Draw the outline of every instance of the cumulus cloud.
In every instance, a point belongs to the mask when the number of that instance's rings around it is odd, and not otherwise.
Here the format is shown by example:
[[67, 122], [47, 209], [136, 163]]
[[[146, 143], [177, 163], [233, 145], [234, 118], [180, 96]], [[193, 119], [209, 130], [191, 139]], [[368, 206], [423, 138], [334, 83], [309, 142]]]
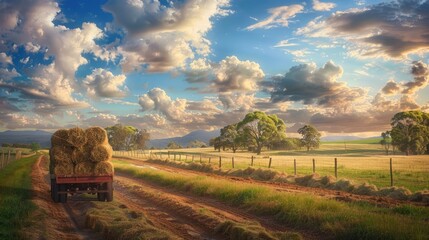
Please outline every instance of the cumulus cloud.
[[278, 8], [272, 8], [268, 10], [268, 11], [270, 15], [269, 17], [259, 22], [249, 26], [245, 28], [251, 31], [259, 28], [268, 29], [281, 26], [282, 27], [288, 27], [290, 20], [296, 16], [296, 14], [301, 13], [304, 9], [303, 5], [295, 4], [294, 5], [277, 7]]
[[382, 89], [382, 92], [385, 94], [389, 95], [398, 93], [400, 91], [401, 87], [397, 82], [393, 80], [389, 80], [386, 84]]
[[421, 54], [429, 51], [429, 26], [426, 21], [429, 18], [428, 1], [404, 0], [377, 4], [361, 9], [352, 9], [342, 12], [337, 12], [326, 19], [317, 18], [306, 25], [305, 27], [298, 29], [297, 34], [315, 37], [341, 38], [352, 43], [353, 47], [350, 51], [350, 55], [360, 58], [371, 57], [381, 57], [389, 59], [401, 59], [410, 54]]
[[199, 60], [192, 63], [190, 69], [185, 71], [186, 80], [191, 83], [206, 83], [208, 84], [203, 91], [208, 92], [222, 93], [239, 92], [253, 92], [258, 90], [258, 83], [261, 82], [265, 75], [258, 63], [251, 61], [242, 61], [235, 56], [229, 56], [217, 63], [211, 63], [209, 64], [204, 61]]
[[187, 99], [179, 99], [173, 100], [169, 97], [165, 91], [159, 88], [154, 88], [147, 93], [139, 97], [139, 102], [142, 111], [149, 111], [153, 110], [158, 111], [166, 116], [169, 120], [173, 120], [182, 119], [185, 117], [186, 112], [185, 112], [187, 104]]
[[20, 74], [15, 70], [17, 69], [13, 68], [10, 70], [6, 68], [0, 68], [0, 84], [2, 83], [1, 80], [6, 81], [10, 80], [16, 77], [20, 76]]
[[96, 98], [100, 97], [105, 98], [120, 98], [126, 96], [126, 87], [124, 87], [126, 76], [122, 74], [116, 76], [111, 72], [101, 68], [93, 69], [93, 72], [84, 79], [84, 84], [87, 88], [88, 95]]
[[322, 2], [319, 0], [313, 0], [313, 9], [317, 11], [329, 11], [336, 6], [334, 3], [328, 2]]
[[1, 126], [8, 129], [56, 129], [60, 127], [57, 124], [51, 123], [44, 118], [41, 118], [37, 116], [28, 116], [21, 113], [9, 113], [5, 114], [0, 114], [0, 126]]
[[291, 68], [285, 75], [273, 77], [271, 81], [265, 82], [263, 84], [271, 95], [271, 100], [274, 102], [287, 101], [301, 101], [305, 104], [316, 104], [320, 106], [339, 108], [345, 109], [352, 103], [363, 98], [366, 94], [366, 89], [349, 87], [345, 82], [338, 81], [341, 77], [343, 73], [343, 69], [329, 60], [322, 68], [317, 69], [317, 65], [313, 63], [307, 64], [302, 64]]
[[12, 59], [12, 57], [7, 55], [6, 53], [2, 52], [0, 54], [0, 64], [5, 64], [3, 65], [11, 64], [11, 65], [13, 64]]
[[421, 89], [427, 86], [429, 81], [429, 66], [421, 61], [414, 61], [411, 69], [411, 73], [414, 77], [414, 81], [411, 81], [404, 84], [404, 88], [403, 93], [406, 94], [412, 94]]
[[231, 12], [227, 8], [229, 5], [229, 0], [210, 0], [206, 1], [194, 0], [189, 0], [182, 2], [169, 2], [165, 6], [159, 1], [146, 0], [134, 1], [109, 0], [103, 7], [105, 11], [112, 13], [115, 23], [123, 28], [127, 35], [123, 45], [118, 49], [123, 56], [122, 66], [124, 71], [142, 70], [144, 65], [148, 71], [155, 72], [161, 72], [171, 70], [178, 67], [183, 67], [188, 59], [193, 59], [195, 54], [206, 55], [210, 53], [210, 41], [205, 38], [205, 34], [212, 28], [212, 21], [214, 17], [227, 15]]

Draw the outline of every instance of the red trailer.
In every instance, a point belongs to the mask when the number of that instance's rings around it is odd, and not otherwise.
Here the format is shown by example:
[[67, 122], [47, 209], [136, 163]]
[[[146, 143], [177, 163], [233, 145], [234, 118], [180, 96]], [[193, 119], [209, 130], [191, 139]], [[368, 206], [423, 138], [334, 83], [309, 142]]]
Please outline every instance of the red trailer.
[[55, 174], [51, 174], [51, 196], [54, 202], [66, 202], [68, 194], [86, 193], [93, 194], [97, 194], [97, 199], [100, 201], [105, 201], [109, 202], [113, 200], [113, 175], [99, 176], [73, 176], [75, 177], [56, 176]]

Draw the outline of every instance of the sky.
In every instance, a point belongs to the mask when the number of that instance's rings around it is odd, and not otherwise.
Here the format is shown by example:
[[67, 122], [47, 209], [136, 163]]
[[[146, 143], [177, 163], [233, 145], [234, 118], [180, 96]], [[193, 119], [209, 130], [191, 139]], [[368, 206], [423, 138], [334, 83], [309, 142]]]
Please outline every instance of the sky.
[[299, 1], [289, 0], [96, 0], [89, 1], [61, 0], [0, 0], [0, 130], [26, 130], [37, 129], [51, 131], [60, 128], [98, 126], [109, 126], [119, 123], [149, 130], [152, 139], [181, 136], [195, 130], [215, 130], [242, 120], [247, 113], [258, 110], [277, 115], [286, 123], [288, 136], [295, 136], [298, 128], [310, 123], [325, 135], [379, 136], [382, 131], [390, 130], [390, 120], [395, 113], [408, 110], [429, 111], [429, 1], [413, 0], [386, 1], [354, 0], [303, 0]]

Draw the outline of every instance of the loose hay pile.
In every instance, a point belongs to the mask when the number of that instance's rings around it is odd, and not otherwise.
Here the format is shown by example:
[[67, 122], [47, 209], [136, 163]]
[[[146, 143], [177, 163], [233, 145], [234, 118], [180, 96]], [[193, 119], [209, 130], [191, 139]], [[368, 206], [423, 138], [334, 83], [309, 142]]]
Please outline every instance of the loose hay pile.
[[103, 128], [97, 127], [92, 127], [85, 130], [77, 127], [68, 130], [66, 129], [60, 129], [53, 134], [51, 139], [50, 160], [50, 173], [62, 176], [92, 176], [113, 175], [114, 171], [112, 163], [110, 162], [112, 157], [112, 149], [108, 142], [107, 132]]

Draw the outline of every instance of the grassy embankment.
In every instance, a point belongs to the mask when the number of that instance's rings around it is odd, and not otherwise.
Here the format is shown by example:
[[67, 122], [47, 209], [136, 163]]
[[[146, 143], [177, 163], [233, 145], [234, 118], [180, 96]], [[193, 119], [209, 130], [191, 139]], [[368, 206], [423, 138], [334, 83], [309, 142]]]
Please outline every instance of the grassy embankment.
[[31, 166], [39, 156], [33, 156], [21, 159], [13, 162], [0, 171], [0, 239], [23, 239], [23, 234], [19, 231], [23, 228], [27, 226], [31, 223], [29, 217], [36, 207], [31, 200]]
[[291, 225], [297, 228], [306, 229], [338, 239], [425, 239], [429, 234], [426, 219], [429, 214], [429, 209], [411, 206], [402, 206], [390, 209], [377, 207], [364, 203], [346, 203], [304, 195], [297, 195], [277, 192], [268, 188], [246, 184], [232, 184], [226, 180], [219, 180], [204, 176], [193, 177], [176, 174], [167, 173], [149, 169], [140, 169], [128, 164], [115, 161], [115, 170], [125, 172], [142, 179], [164, 186], [199, 195], [208, 196], [234, 206], [238, 206], [259, 215], [272, 217], [280, 223]]
[[[222, 156], [222, 169], [228, 169], [232, 168], [232, 157], [234, 157], [235, 169], [243, 169], [250, 166], [252, 154], [254, 157], [254, 167], [259, 168], [268, 168], [269, 158], [272, 158], [271, 169], [291, 175], [294, 175], [294, 158], [296, 161], [298, 175], [307, 175], [313, 173], [312, 159], [315, 159], [316, 173], [322, 176], [329, 175], [334, 176], [334, 158], [337, 158], [338, 170], [338, 178], [344, 178], [352, 180], [358, 184], [366, 182], [375, 185], [380, 188], [390, 186], [390, 158], [392, 158], [393, 164], [393, 178], [395, 186], [404, 187], [414, 191], [429, 189], [429, 156], [425, 155], [414, 156], [394, 155], [386, 155], [382, 147], [378, 144], [372, 143], [368, 140], [357, 140], [344, 143], [331, 142], [322, 144], [320, 148], [309, 152], [304, 150], [290, 151], [263, 151], [260, 156], [244, 151], [237, 151], [237, 153], [232, 153], [232, 151], [220, 152], [215, 151], [211, 148], [189, 149], [182, 149], [170, 150], [170, 161], [176, 152], [176, 162], [181, 154], [181, 161], [191, 162], [194, 154], [194, 161], [199, 162], [201, 153], [203, 163], [208, 163], [210, 157], [212, 165], [218, 166], [219, 156]], [[168, 150], [160, 150], [162, 159], [166, 159]], [[143, 158], [143, 153], [138, 157]]]

